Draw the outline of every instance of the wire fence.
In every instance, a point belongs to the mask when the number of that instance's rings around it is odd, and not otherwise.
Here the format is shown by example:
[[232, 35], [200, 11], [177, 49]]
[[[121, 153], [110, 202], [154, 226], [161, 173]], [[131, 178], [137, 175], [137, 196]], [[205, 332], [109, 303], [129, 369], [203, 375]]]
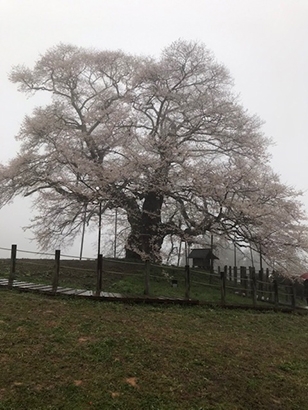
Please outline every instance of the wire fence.
[[[306, 306], [308, 299], [308, 287], [301, 283], [278, 277], [274, 272], [267, 269], [256, 272], [254, 268], [223, 266], [212, 272], [201, 268], [181, 267], [166, 265], [152, 264], [148, 262], [134, 261], [122, 259], [104, 258], [92, 259], [88, 258], [80, 260], [70, 255], [61, 255], [59, 250], [55, 254], [20, 250], [14, 245], [10, 248], [0, 248], [8, 252], [8, 258], [0, 259], [0, 278], [8, 279], [8, 287], [12, 288], [14, 283], [24, 282], [51, 286], [54, 293], [60, 287], [87, 290], [98, 296], [102, 292], [117, 293], [127, 296], [162, 297], [195, 300], [201, 303], [209, 303], [223, 305], [231, 305], [287, 307], [293, 308]], [[37, 259], [23, 257], [26, 253], [38, 255]]]

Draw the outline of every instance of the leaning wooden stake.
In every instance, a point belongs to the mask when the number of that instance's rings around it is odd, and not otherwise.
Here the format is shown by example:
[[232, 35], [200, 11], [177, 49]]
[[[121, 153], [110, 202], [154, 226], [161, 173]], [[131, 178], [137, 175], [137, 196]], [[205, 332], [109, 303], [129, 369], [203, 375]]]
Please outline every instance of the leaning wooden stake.
[[13, 281], [15, 280], [16, 266], [17, 245], [13, 244], [11, 247], [11, 260], [10, 273], [8, 283], [8, 288], [11, 289], [12, 289], [13, 285]]
[[55, 293], [56, 293], [58, 286], [59, 281], [60, 263], [60, 250], [56, 250], [55, 253], [55, 267], [52, 284], [52, 292]]

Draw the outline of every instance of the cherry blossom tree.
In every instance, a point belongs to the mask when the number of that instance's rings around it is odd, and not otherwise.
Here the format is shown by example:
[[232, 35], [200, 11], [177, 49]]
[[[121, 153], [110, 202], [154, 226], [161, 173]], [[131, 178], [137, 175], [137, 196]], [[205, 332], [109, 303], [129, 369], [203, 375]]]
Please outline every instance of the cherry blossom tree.
[[85, 219], [89, 223], [96, 220], [100, 202], [102, 211], [118, 208], [125, 214], [130, 231], [126, 241], [126, 253], [128, 257], [148, 258], [159, 262], [164, 239], [173, 237], [192, 242], [207, 232], [213, 232], [242, 244], [252, 245], [273, 259], [284, 258], [288, 249], [306, 249], [307, 231], [302, 222], [305, 217], [298, 199], [298, 193], [281, 183], [269, 166], [268, 146], [270, 141], [263, 135], [259, 118], [251, 115], [244, 109], [232, 91], [232, 80], [226, 68], [217, 62], [212, 53], [201, 44], [179, 40], [167, 47], [158, 59], [128, 55], [121, 52], [89, 50], [62, 44], [46, 52], [31, 70], [20, 65], [12, 70], [10, 80], [19, 85], [19, 90], [28, 94], [42, 92], [51, 96], [51, 104], [35, 109], [32, 115], [25, 118], [18, 137], [21, 143], [20, 153], [6, 166], [2, 166], [0, 172], [1, 185], [0, 194], [1, 203], [5, 204], [17, 195], [34, 195], [34, 204], [37, 214], [31, 225], [41, 246], [46, 247], [62, 239], [73, 240]]
[[19, 89], [26, 93], [43, 92], [51, 95], [51, 103], [46, 106], [35, 109], [32, 116], [27, 116], [17, 137], [21, 142], [20, 152], [7, 167], [2, 167], [2, 203], [5, 203], [16, 195], [21, 194], [26, 196], [34, 194], [34, 204], [39, 212], [33, 223], [39, 243], [44, 247], [59, 241], [59, 237], [73, 238], [80, 226], [84, 213], [84, 207], [87, 203], [88, 220], [97, 215], [97, 201], [103, 202], [104, 208], [114, 206], [117, 200], [108, 193], [119, 187], [124, 188], [128, 181], [129, 169], [130, 165], [123, 155], [123, 148], [128, 140], [128, 130], [130, 126], [130, 92], [136, 68], [136, 59], [119, 52], [98, 52], [65, 45], [61, 45], [45, 53], [36, 64], [33, 70], [20, 66], [13, 69], [10, 77], [11, 81], [19, 84]]

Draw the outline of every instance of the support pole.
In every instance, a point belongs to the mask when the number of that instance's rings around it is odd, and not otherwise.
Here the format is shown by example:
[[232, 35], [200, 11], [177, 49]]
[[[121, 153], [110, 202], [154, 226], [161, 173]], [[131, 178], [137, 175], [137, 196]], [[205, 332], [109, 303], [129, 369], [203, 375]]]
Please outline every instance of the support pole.
[[115, 213], [115, 219], [114, 236], [114, 259], [116, 259], [117, 255], [117, 237], [118, 221], [118, 208], [116, 208]]
[[234, 267], [237, 267], [237, 253], [236, 244], [234, 241]]
[[80, 249], [80, 253], [79, 260], [82, 260], [83, 250], [84, 242], [85, 230], [86, 222], [86, 218], [87, 204], [85, 204], [84, 209], [83, 224], [82, 229], [82, 233]]
[[16, 261], [17, 249], [17, 245], [15, 244], [14, 243], [11, 247], [11, 260], [10, 273], [8, 283], [8, 288], [11, 289], [12, 289], [13, 285], [13, 281], [15, 280], [16, 270]]
[[213, 234], [211, 234], [211, 244], [210, 248], [211, 250], [210, 267], [210, 273], [213, 274], [214, 270], [214, 266], [213, 251], [214, 251]]
[[180, 263], [182, 248], [182, 240], [180, 239], [178, 251], [178, 256], [177, 265], [179, 268]]
[[101, 253], [101, 238], [102, 220], [102, 203], [100, 200], [99, 205], [99, 218], [98, 235], [98, 251], [97, 249], [98, 257]]

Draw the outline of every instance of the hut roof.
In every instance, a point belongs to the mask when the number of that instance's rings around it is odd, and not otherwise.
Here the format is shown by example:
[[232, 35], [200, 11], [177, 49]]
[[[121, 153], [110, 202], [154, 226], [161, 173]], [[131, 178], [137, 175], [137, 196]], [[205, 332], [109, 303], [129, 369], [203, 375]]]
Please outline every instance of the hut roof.
[[215, 259], [219, 259], [218, 257], [213, 254], [210, 248], [201, 248], [197, 249], [193, 249], [188, 256], [188, 258], [190, 258], [195, 259], [193, 258], [203, 259], [210, 258]]

